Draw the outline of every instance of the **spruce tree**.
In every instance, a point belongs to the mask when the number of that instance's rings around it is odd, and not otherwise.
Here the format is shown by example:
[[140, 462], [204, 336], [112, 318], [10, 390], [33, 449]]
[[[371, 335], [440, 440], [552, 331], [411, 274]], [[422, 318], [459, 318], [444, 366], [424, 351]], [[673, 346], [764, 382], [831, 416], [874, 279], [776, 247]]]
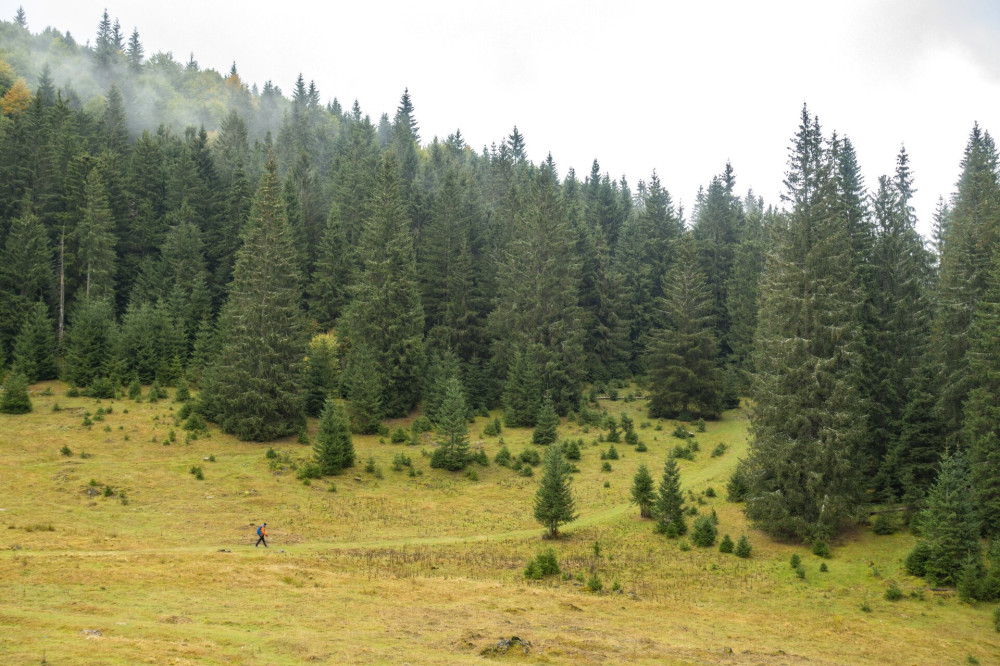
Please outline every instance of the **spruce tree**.
[[789, 169], [785, 180], [791, 211], [775, 236], [764, 285], [755, 345], [751, 446], [747, 464], [749, 486], [745, 511], [752, 522], [772, 535], [803, 539], [829, 538], [845, 525], [861, 502], [862, 471], [860, 444], [865, 430], [864, 409], [855, 391], [857, 330], [854, 317], [858, 294], [851, 287], [853, 280], [846, 221], [835, 212], [832, 164], [817, 121], [803, 108], [800, 127], [791, 147]]
[[304, 424], [300, 394], [306, 345], [300, 303], [300, 277], [295, 264], [295, 252], [286, 223], [276, 164], [271, 157], [254, 200], [247, 234], [237, 259], [228, 301], [220, 316], [220, 351], [202, 396], [208, 416], [225, 431], [245, 440], [266, 441], [298, 432]]
[[392, 417], [405, 416], [416, 404], [420, 395], [420, 376], [424, 365], [423, 335], [423, 313], [416, 278], [414, 248], [397, 182], [394, 163], [388, 156], [379, 171], [376, 186], [368, 208], [369, 214], [361, 240], [360, 253], [364, 262], [364, 270], [354, 292], [354, 299], [344, 314], [340, 331], [353, 344], [364, 344], [370, 349], [379, 373], [383, 379], [381, 400], [385, 415]]
[[33, 303], [51, 296], [54, 279], [52, 261], [52, 253], [44, 224], [38, 216], [29, 211], [11, 221], [3, 251], [0, 255], [0, 344], [10, 347], [23, 326]]
[[304, 383], [304, 409], [307, 415], [313, 417], [319, 416], [324, 408], [328, 398], [337, 383], [336, 372], [335, 341], [332, 336], [324, 335], [318, 335], [311, 340], [308, 347], [308, 355]]
[[436, 423], [436, 429], [440, 438], [431, 461], [432, 467], [456, 471], [463, 469], [467, 463], [469, 447], [467, 409], [460, 381], [455, 377], [451, 377], [446, 382], [444, 395]]
[[951, 585], [958, 582], [962, 567], [970, 557], [978, 559], [980, 555], [979, 525], [968, 466], [964, 454], [956, 453], [947, 457], [942, 461], [940, 474], [927, 498], [927, 506], [921, 523], [923, 541], [929, 548], [924, 570], [926, 578], [934, 584]]
[[115, 226], [104, 182], [98, 171], [95, 167], [90, 172], [85, 183], [85, 199], [82, 217], [75, 230], [76, 250], [76, 258], [82, 283], [81, 290], [83, 297], [89, 299], [109, 298], [113, 295], [115, 267], [115, 241], [114, 230]]
[[329, 475], [336, 474], [354, 465], [354, 449], [351, 431], [347, 416], [343, 408], [332, 400], [327, 400], [320, 416], [319, 430], [313, 447], [315, 459], [323, 475]]
[[680, 488], [680, 475], [676, 460], [671, 456], [665, 462], [663, 475], [659, 485], [655, 500], [654, 513], [657, 520], [656, 531], [672, 538], [685, 534], [688, 528], [684, 519], [684, 502]]
[[994, 256], [993, 265], [984, 292], [977, 304], [975, 316], [970, 329], [970, 348], [968, 361], [971, 389], [965, 404], [964, 439], [967, 444], [974, 488], [974, 497], [986, 536], [1000, 536], [1000, 420], [1000, 407], [997, 402], [1000, 397], [1000, 254]]
[[504, 409], [504, 424], [508, 427], [528, 427], [536, 424], [542, 400], [542, 381], [535, 362], [530, 353], [517, 351], [514, 355], [507, 375], [502, 398]]
[[939, 396], [940, 410], [952, 440], [960, 432], [964, 415], [963, 408], [973, 377], [968, 367], [969, 331], [977, 303], [985, 288], [992, 257], [1000, 240], [1000, 179], [996, 146], [991, 136], [977, 125], [973, 127], [961, 164], [962, 172], [941, 232], [941, 250], [937, 316], [934, 323], [933, 342], [941, 373]]
[[560, 421], [559, 417], [556, 413], [551, 400], [546, 396], [539, 410], [535, 428], [532, 435], [532, 443], [542, 445], [546, 445], [556, 443], [558, 436], [557, 431]]
[[32, 306], [24, 325], [15, 342], [13, 359], [15, 367], [26, 376], [29, 382], [54, 379], [58, 376], [55, 360], [55, 351], [56, 345], [53, 322], [46, 305], [42, 302], [37, 302]]
[[654, 482], [645, 464], [641, 464], [633, 479], [633, 485], [631, 491], [631, 503], [639, 506], [641, 518], [651, 518], [656, 495], [654, 488]]
[[696, 265], [692, 244], [690, 240], [680, 243], [678, 262], [664, 280], [664, 296], [658, 303], [658, 328], [651, 332], [647, 350], [646, 365], [651, 381], [649, 412], [651, 417], [672, 418], [687, 410], [696, 416], [715, 417], [721, 409], [722, 377], [718, 360], [718, 347], [712, 327], [712, 315], [713, 303], [703, 275]]
[[348, 355], [344, 376], [344, 391], [349, 401], [348, 411], [353, 432], [360, 434], [372, 434], [378, 431], [384, 413], [382, 405], [382, 379], [379, 369], [369, 348], [363, 344], [352, 348]]
[[108, 374], [117, 332], [111, 305], [106, 301], [80, 300], [74, 307], [65, 341], [65, 373], [67, 381], [76, 386], [81, 387], [89, 386], [95, 378]]
[[3, 396], [0, 400], [0, 413], [9, 414], [25, 414], [32, 411], [32, 406], [28, 392], [28, 381], [25, 375], [16, 370], [10, 373], [5, 382]]
[[546, 538], [557, 538], [559, 525], [576, 520], [575, 503], [571, 489], [572, 478], [569, 463], [565, 460], [561, 448], [553, 446], [547, 448], [543, 464], [543, 471], [534, 502], [534, 516], [537, 521], [546, 527]]

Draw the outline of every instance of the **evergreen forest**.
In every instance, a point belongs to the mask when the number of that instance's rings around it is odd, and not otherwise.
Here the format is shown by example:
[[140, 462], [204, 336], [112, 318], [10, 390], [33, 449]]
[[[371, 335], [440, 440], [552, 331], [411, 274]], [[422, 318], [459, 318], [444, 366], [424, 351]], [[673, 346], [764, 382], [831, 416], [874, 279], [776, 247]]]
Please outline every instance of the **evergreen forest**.
[[[552, 443], [559, 418], [580, 417], [585, 401], [635, 383], [649, 400], [648, 417], [709, 421], [744, 401], [751, 409], [750, 448], [729, 485], [753, 524], [777, 539], [823, 544], [867, 517], [874, 506], [892, 506], [924, 523], [913, 570], [946, 584], [982, 579], [975, 596], [992, 597], [979, 543], [1000, 536], [1000, 172], [996, 144], [985, 127], [970, 127], [966, 146], [956, 146], [957, 189], [939, 202], [930, 239], [919, 235], [911, 199], [917, 186], [905, 147], [898, 151], [894, 171], [866, 184], [849, 136], [827, 129], [805, 105], [790, 135], [783, 196], [768, 203], [737, 181], [738, 165], [720, 164], [688, 211], [679, 207], [655, 171], [634, 184], [604, 172], [596, 159], [588, 173], [560, 169], [555, 155], [533, 164], [517, 126], [490, 146], [470, 146], [458, 129], [447, 137], [422, 137], [413, 96], [405, 89], [393, 114], [367, 114], [358, 102], [327, 101], [302, 74], [290, 90], [243, 81], [235, 64], [224, 74], [144, 49], [138, 29], [128, 34], [105, 12], [87, 45], [52, 28], [32, 33], [23, 10], [0, 26], [0, 367], [10, 396], [26, 383], [61, 378], [84, 394], [114, 396], [134, 383], [193, 388], [197, 415], [245, 441], [269, 441], [302, 433], [308, 418], [322, 417], [323, 439], [315, 445], [326, 472], [354, 465], [349, 433], [379, 433], [383, 420], [420, 412], [436, 427], [438, 468], [461, 470], [469, 455], [467, 419], [502, 408], [503, 427], [537, 427], [538, 444]], [[653, 499], [648, 490], [636, 491], [644, 515], [672, 498]], [[663, 510], [661, 531], [678, 531]], [[545, 465], [566, 464], [553, 453]]]

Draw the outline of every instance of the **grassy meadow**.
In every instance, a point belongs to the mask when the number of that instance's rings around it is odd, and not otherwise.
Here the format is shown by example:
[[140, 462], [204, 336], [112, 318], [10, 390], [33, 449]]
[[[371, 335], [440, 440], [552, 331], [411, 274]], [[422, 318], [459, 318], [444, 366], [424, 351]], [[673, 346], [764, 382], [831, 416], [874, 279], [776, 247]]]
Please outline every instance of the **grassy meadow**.
[[[963, 604], [951, 591], [934, 591], [905, 573], [901, 562], [915, 540], [906, 532], [880, 537], [861, 527], [834, 544], [831, 558], [822, 560], [800, 545], [775, 543], [748, 527], [740, 507], [725, 500], [725, 482], [746, 447], [746, 414], [734, 410], [695, 435], [700, 448], [693, 461], [678, 460], [687, 503], [719, 517], [719, 537], [748, 535], [754, 550], [749, 560], [694, 546], [659, 536], [628, 502], [633, 477], [642, 462], [658, 483], [668, 452], [682, 441], [671, 436], [675, 422], [646, 419], [644, 401], [601, 401], [601, 410], [632, 415], [647, 452], [616, 443], [620, 458], [603, 472], [598, 428], [562, 422], [559, 437], [584, 440], [573, 485], [579, 518], [554, 542], [543, 541], [531, 508], [541, 469], [528, 478], [495, 464], [470, 466], [477, 477], [430, 469], [431, 437], [419, 445], [391, 444], [388, 437], [354, 437], [358, 465], [341, 476], [302, 483], [292, 467], [311, 458], [311, 448], [291, 439], [265, 444], [240, 442], [213, 429], [189, 443], [173, 417], [180, 405], [167, 399], [155, 403], [68, 397], [66, 384], [50, 382], [32, 386], [33, 413], [0, 419], [0, 664], [118, 664], [469, 663], [499, 661], [522, 663], [931, 664], [1000, 663], [1000, 634], [993, 629], [992, 606]], [[513, 455], [532, 447], [530, 430], [506, 429], [498, 437], [481, 435], [487, 419], [470, 424], [472, 445], [494, 458], [502, 439]], [[550, 545], [564, 574], [530, 582], [522, 575], [528, 560]], [[488, 650], [513, 635], [531, 644], [527, 653], [516, 645], [502, 656]], [[254, 548], [256, 524], [268, 522], [270, 549]], [[392, 470], [397, 453], [410, 457], [415, 472]], [[905, 593], [899, 601], [885, 600], [885, 590], [894, 581]], [[804, 579], [788, 565], [795, 552], [803, 559]], [[596, 576], [604, 590], [591, 592], [585, 584]], [[728, 445], [724, 455], [710, 455], [719, 442]], [[111, 412], [94, 421], [98, 408]]]

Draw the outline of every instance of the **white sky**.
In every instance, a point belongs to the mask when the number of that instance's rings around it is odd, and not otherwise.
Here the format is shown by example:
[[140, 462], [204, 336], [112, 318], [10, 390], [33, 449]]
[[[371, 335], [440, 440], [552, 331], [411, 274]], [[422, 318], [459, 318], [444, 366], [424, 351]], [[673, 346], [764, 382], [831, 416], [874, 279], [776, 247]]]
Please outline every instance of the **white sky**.
[[832, 2], [721, 0], [592, 2], [583, 0], [284, 1], [0, 0], [0, 16], [9, 21], [23, 4], [32, 33], [51, 25], [83, 42], [93, 40], [103, 9], [119, 19], [126, 36], [137, 27], [147, 55], [164, 50], [185, 62], [192, 51], [201, 66], [227, 72], [234, 59], [245, 82], [262, 84], [270, 79], [288, 94], [299, 72], [316, 83], [324, 102], [336, 97], [348, 108], [355, 98], [375, 121], [383, 111], [393, 115], [404, 87], [409, 87], [424, 142], [460, 130], [474, 150], [503, 139], [515, 124], [526, 138], [529, 157], [538, 163], [551, 151], [562, 176], [572, 166], [584, 178], [594, 158], [615, 179], [624, 174], [632, 187], [655, 168], [674, 199], [689, 211], [697, 189], [732, 160], [740, 193], [751, 187], [769, 203], [778, 203], [789, 144], [805, 101], [827, 134], [835, 130], [853, 140], [868, 187], [875, 187], [879, 174], [892, 172], [899, 146], [905, 142], [916, 178], [916, 206], [922, 232], [927, 232], [938, 196], [952, 194], [964, 145], [974, 121], [996, 134], [1000, 133], [1000, 3], [993, 0], [840, 0]]

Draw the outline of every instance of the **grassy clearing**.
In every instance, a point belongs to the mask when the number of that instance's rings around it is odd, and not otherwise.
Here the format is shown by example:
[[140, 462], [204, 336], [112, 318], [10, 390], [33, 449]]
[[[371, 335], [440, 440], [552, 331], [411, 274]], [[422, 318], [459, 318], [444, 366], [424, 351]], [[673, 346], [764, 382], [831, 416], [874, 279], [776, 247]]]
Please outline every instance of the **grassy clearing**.
[[[1000, 662], [1000, 635], [993, 631], [989, 608], [964, 605], [953, 594], [932, 592], [902, 571], [901, 560], [914, 541], [908, 534], [878, 537], [865, 528], [845, 537], [825, 564], [801, 546], [773, 543], [748, 528], [738, 506], [725, 502], [725, 481], [745, 447], [746, 416], [734, 411], [695, 436], [701, 448], [694, 461], [678, 461], [689, 503], [719, 516], [719, 536], [749, 534], [755, 554], [749, 561], [657, 537], [628, 502], [633, 474], [643, 461], [658, 481], [667, 453], [681, 441], [670, 436], [675, 424], [645, 419], [642, 402], [601, 402], [611, 413], [629, 412], [648, 451], [641, 453], [621, 442], [610, 472], [602, 471], [597, 429], [563, 423], [559, 436], [585, 440], [574, 485], [580, 519], [564, 529], [567, 539], [545, 543], [530, 511], [537, 481], [492, 464], [476, 470], [479, 480], [429, 468], [430, 441], [415, 447], [356, 437], [359, 466], [330, 481], [299, 482], [287, 463], [272, 465], [265, 453], [269, 446], [292, 462], [308, 460], [311, 450], [292, 439], [267, 445], [238, 442], [215, 431], [187, 444], [172, 415], [178, 404], [68, 398], [62, 383], [33, 386], [33, 414], [0, 417], [0, 663], [189, 663], [469, 663], [502, 638], [516, 635], [532, 643], [527, 662], [736, 663], [962, 663], [971, 655], [984, 664]], [[515, 455], [531, 445], [528, 430], [506, 430], [498, 437], [480, 437], [485, 418], [471, 426], [474, 447], [481, 445], [492, 460], [502, 440]], [[521, 575], [528, 560], [550, 545], [565, 575], [530, 583]], [[255, 523], [269, 522], [271, 549], [253, 548]], [[393, 455], [409, 455], [420, 475], [392, 471]], [[896, 603], [883, 599], [888, 584], [895, 581], [907, 596]], [[103, 420], [83, 427], [84, 413], [112, 407]], [[792, 552], [800, 554], [806, 575], [801, 580], [787, 563]], [[584, 584], [596, 574], [606, 592], [589, 593]], [[382, 470], [382, 480], [362, 469], [370, 456]], [[719, 442], [727, 443], [726, 454], [709, 456]], [[189, 473], [192, 466], [202, 467], [203, 481]]]

